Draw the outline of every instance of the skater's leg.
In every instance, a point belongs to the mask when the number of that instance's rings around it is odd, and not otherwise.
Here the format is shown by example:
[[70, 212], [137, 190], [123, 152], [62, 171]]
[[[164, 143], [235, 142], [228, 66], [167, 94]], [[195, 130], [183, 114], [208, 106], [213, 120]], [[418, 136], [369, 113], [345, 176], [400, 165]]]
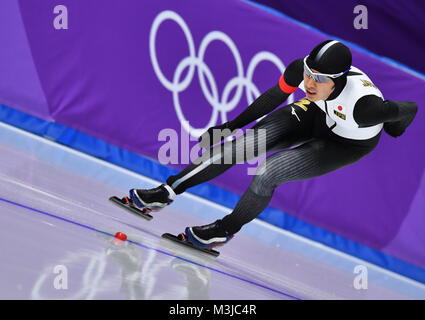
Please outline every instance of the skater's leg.
[[[190, 164], [177, 175], [169, 177], [166, 182], [174, 190], [176, 194], [180, 194], [192, 187], [211, 180], [220, 175], [238, 163], [243, 163], [253, 159], [252, 155], [260, 156], [271, 149], [273, 145], [272, 137], [262, 136], [258, 134], [259, 130], [255, 128], [254, 135], [247, 135], [245, 134], [234, 140], [215, 146], [202, 155], [203, 158]], [[249, 148], [253, 151], [250, 158], [244, 150]], [[262, 153], [259, 145], [266, 146]]]
[[[166, 183], [154, 189], [134, 189], [130, 190], [130, 197], [138, 207], [145, 207], [149, 208], [154, 203], [156, 207], [166, 206], [171, 202], [176, 194], [180, 194], [189, 188], [200, 184], [210, 180], [218, 176], [236, 164], [245, 162], [261, 156], [268, 152], [290, 147], [306, 141], [312, 138], [314, 118], [318, 108], [310, 108], [306, 111], [295, 103], [281, 108], [268, 115], [259, 122], [248, 132], [236, 139], [216, 146], [210, 149], [206, 155], [201, 155], [201, 161], [195, 161], [178, 174], [170, 177], [166, 180]], [[298, 110], [298, 114], [294, 114], [294, 108]]]
[[294, 181], [303, 180], [319, 176], [349, 165], [357, 161], [372, 151], [374, 147], [361, 147], [344, 144], [328, 140], [313, 140], [297, 148], [278, 152], [267, 158], [264, 164], [260, 165], [248, 189], [241, 197], [232, 213], [226, 216], [222, 220], [222, 226], [229, 234], [233, 234], [239, 231], [243, 225], [249, 222], [255, 218], [266, 208], [270, 201], [276, 187], [288, 181]]
[[[216, 146], [210, 150], [209, 157], [205, 157], [202, 162], [196, 164], [192, 163], [177, 175], [171, 176], [167, 179], [167, 184], [172, 187], [176, 194], [182, 193], [189, 188], [210, 180], [220, 175], [237, 163], [243, 163], [272, 151], [280, 149], [288, 148], [311, 139], [313, 128], [313, 121], [316, 110], [311, 107], [307, 112], [296, 106], [299, 114], [295, 118], [293, 109], [294, 105], [292, 104], [277, 110], [267, 116], [251, 128], [250, 134], [246, 133], [240, 137], [232, 141]], [[231, 161], [228, 161], [229, 155], [231, 153]]]

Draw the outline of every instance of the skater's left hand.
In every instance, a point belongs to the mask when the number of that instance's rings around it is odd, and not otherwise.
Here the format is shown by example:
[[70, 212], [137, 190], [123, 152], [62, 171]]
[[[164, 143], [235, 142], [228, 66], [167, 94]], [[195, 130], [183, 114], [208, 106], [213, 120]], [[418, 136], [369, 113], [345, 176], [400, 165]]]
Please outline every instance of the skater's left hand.
[[391, 136], [395, 138], [400, 136], [404, 133], [406, 129], [411, 123], [415, 117], [418, 109], [417, 103], [410, 101], [392, 101], [398, 108], [399, 119], [397, 121], [385, 122], [384, 125], [384, 131]]

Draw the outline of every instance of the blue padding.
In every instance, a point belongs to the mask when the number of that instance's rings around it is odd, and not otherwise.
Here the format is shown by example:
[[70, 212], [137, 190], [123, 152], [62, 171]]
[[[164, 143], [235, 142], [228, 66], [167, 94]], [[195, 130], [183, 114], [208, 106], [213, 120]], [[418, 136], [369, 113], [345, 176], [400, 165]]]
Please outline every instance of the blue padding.
[[[106, 142], [55, 122], [46, 121], [0, 104], [0, 121], [46, 138], [127, 169], [158, 181], [164, 181], [171, 175], [175, 175], [177, 171], [156, 161], [117, 147]], [[389, 270], [421, 282], [425, 284], [425, 270], [416, 266], [353, 241], [342, 237], [316, 226], [303, 221], [272, 207], [268, 207], [258, 218], [271, 224], [328, 246]], [[232, 209], [236, 204], [240, 197], [233, 193], [207, 183], [204, 183], [190, 189], [191, 193]]]

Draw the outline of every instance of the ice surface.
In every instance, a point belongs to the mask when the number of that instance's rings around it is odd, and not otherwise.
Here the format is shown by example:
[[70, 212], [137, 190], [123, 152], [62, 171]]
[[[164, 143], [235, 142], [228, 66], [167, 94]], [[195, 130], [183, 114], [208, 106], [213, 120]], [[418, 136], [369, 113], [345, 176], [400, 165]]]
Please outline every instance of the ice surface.
[[[147, 221], [117, 207], [107, 200], [110, 195], [125, 195], [131, 187], [144, 188], [154, 187], [161, 183], [59, 145], [50, 141], [0, 123], [0, 253], [0, 299], [260, 299], [425, 299], [424, 285], [267, 224], [256, 220], [243, 228], [231, 241], [219, 250], [222, 254], [215, 258], [160, 238], [166, 232], [177, 234], [187, 226], [209, 223], [229, 213], [229, 209], [187, 193], [177, 197], [173, 204], [159, 212], [153, 213], [154, 219]], [[366, 291], [354, 288], [355, 277], [354, 268], [358, 265], [367, 266], [368, 284]], [[116, 241], [113, 236], [118, 231], [128, 235], [128, 242]]]

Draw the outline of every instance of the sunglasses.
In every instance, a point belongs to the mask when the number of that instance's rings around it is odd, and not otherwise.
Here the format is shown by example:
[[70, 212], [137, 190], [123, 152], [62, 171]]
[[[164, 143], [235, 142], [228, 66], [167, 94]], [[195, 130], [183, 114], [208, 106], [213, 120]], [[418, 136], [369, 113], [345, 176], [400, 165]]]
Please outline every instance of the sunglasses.
[[313, 72], [308, 66], [306, 62], [306, 61], [308, 57], [307, 55], [304, 59], [304, 72], [306, 73], [307, 77], [312, 78], [317, 82], [321, 83], [325, 83], [329, 81], [332, 78], [336, 78], [341, 76], [347, 72], [351, 69], [351, 67], [345, 71], [340, 73], [334, 74], [326, 74]]

